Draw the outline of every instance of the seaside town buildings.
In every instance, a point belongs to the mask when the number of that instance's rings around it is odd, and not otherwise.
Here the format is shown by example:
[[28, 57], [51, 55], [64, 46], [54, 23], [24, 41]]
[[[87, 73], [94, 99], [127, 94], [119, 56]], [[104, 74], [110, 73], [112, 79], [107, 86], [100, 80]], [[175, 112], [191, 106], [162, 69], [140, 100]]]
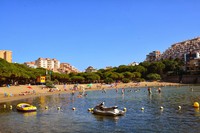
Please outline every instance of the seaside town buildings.
[[188, 40], [181, 42], [173, 44], [170, 48], [169, 48], [161, 55], [161, 59], [166, 59], [167, 57], [167, 59], [171, 58], [173, 59], [178, 58], [184, 60], [184, 54], [190, 54], [191, 52], [193, 53], [200, 52], [200, 37], [195, 38], [190, 40]]
[[91, 66], [89, 66], [89, 67], [84, 71], [89, 73], [90, 72], [97, 72], [97, 69], [96, 69]]
[[0, 58], [1, 58], [11, 63], [12, 63], [12, 51], [6, 50], [0, 50]]
[[128, 64], [128, 66], [136, 66], [140, 64], [136, 62], [131, 62], [133, 63]]
[[60, 61], [56, 60], [58, 59], [43, 58], [38, 58], [35, 62], [36, 66], [48, 69], [49, 70], [57, 71], [58, 68], [60, 68]]
[[[176, 43], [172, 45], [167, 50], [162, 53], [159, 51], [158, 50], [150, 52], [146, 57], [146, 61], [152, 62], [161, 60], [162, 59], [175, 59], [177, 58], [183, 61], [184, 63], [184, 67], [186, 71], [200, 71], [200, 37], [197, 37], [192, 39]], [[59, 63], [61, 62], [56, 59], [44, 58], [39, 58], [35, 61], [31, 62], [25, 62], [24, 64], [32, 68], [42, 67], [43, 68], [54, 71], [54, 72], [67, 73], [74, 72], [76, 73], [80, 72], [79, 70], [72, 66], [68, 63]], [[9, 62], [12, 63], [12, 51], [8, 50], [0, 50], [0, 58], [4, 59]], [[95, 72], [98, 70], [96, 69], [95, 69], [91, 66], [90, 66], [84, 71], [87, 72]], [[134, 62], [127, 65], [131, 66], [129, 65], [133, 66], [138, 65], [138, 63]], [[108, 67], [104, 68], [106, 69], [108, 69], [113, 68], [110, 66]]]
[[160, 51], [154, 51], [152, 52], [147, 55], [146, 56], [146, 61], [153, 62], [154, 61], [158, 61], [159, 57], [160, 59], [161, 53]]
[[196, 38], [180, 42], [174, 44], [164, 52], [161, 55], [159, 51], [154, 51], [147, 55], [146, 61], [151, 61], [149, 62], [158, 61], [162, 59], [175, 59], [177, 58], [183, 61], [185, 65], [185, 67], [184, 65], [186, 71], [195, 71], [200, 70], [200, 37], [196, 37]]
[[61, 67], [57, 70], [61, 73], [67, 73], [68, 74], [72, 72], [75, 73], [79, 73], [80, 71], [76, 68], [68, 63], [61, 63], [60, 66]]
[[79, 71], [78, 69], [73, 66], [72, 66], [68, 63], [59, 63], [61, 62], [56, 59], [44, 58], [39, 58], [35, 61], [31, 62], [25, 62], [24, 64], [32, 68], [36, 68], [40, 67], [44, 68], [48, 70], [52, 70], [54, 72], [65, 73], [69, 73], [73, 72], [78, 73]]

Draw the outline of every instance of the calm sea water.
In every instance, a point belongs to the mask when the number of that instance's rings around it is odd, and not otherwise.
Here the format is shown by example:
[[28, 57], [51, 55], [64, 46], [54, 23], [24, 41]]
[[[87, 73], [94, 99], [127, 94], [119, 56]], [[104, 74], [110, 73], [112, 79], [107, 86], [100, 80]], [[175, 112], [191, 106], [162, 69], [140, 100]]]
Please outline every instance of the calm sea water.
[[[200, 102], [200, 86], [193, 86], [193, 92], [189, 86], [182, 87], [162, 87], [162, 91], [159, 95], [157, 88], [153, 88], [151, 96], [147, 92], [147, 88], [125, 89], [125, 94], [121, 95], [121, 89], [118, 89], [118, 93], [114, 90], [107, 90], [105, 94], [100, 91], [93, 91], [85, 92], [89, 95], [83, 98], [77, 98], [78, 92], [73, 96], [70, 94], [65, 94], [49, 96], [44, 96], [0, 104], [0, 133], [72, 133], [103, 133], [101, 132], [109, 133], [154, 132], [176, 132], [191, 133], [200, 131], [200, 113], [198, 109], [194, 109], [192, 106], [195, 101]], [[120, 109], [127, 108], [126, 116], [114, 117], [109, 117], [93, 115], [90, 111], [89, 113], [87, 108], [91, 108], [104, 100], [106, 106], [112, 106], [117, 105]], [[23, 113], [16, 111], [15, 106], [21, 102], [28, 102], [38, 107], [37, 112]], [[10, 105], [14, 106], [12, 110], [8, 109]], [[178, 106], [182, 106], [182, 110], [178, 110]], [[4, 104], [6, 104], [8, 108], [4, 109]], [[160, 110], [160, 106], [163, 106], [164, 110]], [[45, 110], [45, 106], [48, 106], [48, 110]], [[57, 107], [61, 107], [61, 110], [57, 110]], [[71, 109], [75, 107], [75, 112]], [[144, 106], [144, 111], [140, 110]]]

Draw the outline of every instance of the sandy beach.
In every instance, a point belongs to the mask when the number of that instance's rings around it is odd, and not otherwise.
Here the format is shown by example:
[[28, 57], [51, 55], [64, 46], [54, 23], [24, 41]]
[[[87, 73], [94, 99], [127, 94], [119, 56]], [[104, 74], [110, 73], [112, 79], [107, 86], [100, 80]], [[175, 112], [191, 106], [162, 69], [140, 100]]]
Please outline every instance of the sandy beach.
[[[44, 88], [44, 86], [42, 85], [24, 85], [14, 86], [4, 87], [0, 87], [0, 103], [23, 99], [45, 95], [50, 95], [64, 93], [70, 93], [72, 92], [75, 85], [73, 84], [69, 84], [71, 85], [55, 85], [57, 89]], [[90, 86], [87, 85], [89, 84], [82, 84], [78, 85], [77, 90], [74, 91], [82, 91], [83, 89], [87, 91], [106, 89], [121, 88], [129, 88], [146, 87], [151, 86], [155, 87], [162, 86], [179, 86], [184, 84], [175, 83], [159, 82], [142, 82], [138, 83], [120, 83], [108, 85], [106, 84], [93, 84]]]

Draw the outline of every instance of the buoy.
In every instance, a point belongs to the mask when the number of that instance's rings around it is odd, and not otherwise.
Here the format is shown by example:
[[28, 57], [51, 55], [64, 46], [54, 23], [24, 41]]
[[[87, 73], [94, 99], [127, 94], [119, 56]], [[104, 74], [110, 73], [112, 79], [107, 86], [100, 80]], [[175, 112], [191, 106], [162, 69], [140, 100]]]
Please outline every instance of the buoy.
[[46, 111], [48, 108], [48, 106], [45, 106]]
[[91, 108], [88, 108], [88, 111], [91, 111]]
[[144, 110], [144, 107], [142, 107], [141, 110]]
[[198, 102], [194, 102], [193, 106], [195, 107], [193, 108], [199, 108], [199, 103]]
[[60, 110], [60, 107], [57, 107], [57, 110]]
[[181, 106], [178, 106], [178, 109], [181, 110]]
[[160, 106], [160, 109], [163, 110], [163, 108], [164, 107]]
[[122, 110], [126, 112], [128, 110], [125, 108]]
[[95, 109], [91, 108], [91, 112], [92, 111]]
[[12, 105], [10, 105], [10, 109], [12, 109]]
[[76, 110], [75, 106], [74, 108], [73, 106], [72, 110]]
[[6, 105], [4, 103], [4, 108], [6, 108]]

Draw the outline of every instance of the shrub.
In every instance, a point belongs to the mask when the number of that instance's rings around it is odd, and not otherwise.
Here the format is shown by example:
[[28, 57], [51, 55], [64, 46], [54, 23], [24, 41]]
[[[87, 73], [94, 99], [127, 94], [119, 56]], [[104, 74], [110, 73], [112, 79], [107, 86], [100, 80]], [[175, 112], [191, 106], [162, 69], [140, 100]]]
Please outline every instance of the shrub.
[[127, 78], [123, 78], [122, 81], [124, 83], [129, 83], [131, 81]]
[[147, 75], [147, 78], [150, 80], [160, 80], [161, 78], [161, 76], [159, 74], [155, 73], [151, 73]]

